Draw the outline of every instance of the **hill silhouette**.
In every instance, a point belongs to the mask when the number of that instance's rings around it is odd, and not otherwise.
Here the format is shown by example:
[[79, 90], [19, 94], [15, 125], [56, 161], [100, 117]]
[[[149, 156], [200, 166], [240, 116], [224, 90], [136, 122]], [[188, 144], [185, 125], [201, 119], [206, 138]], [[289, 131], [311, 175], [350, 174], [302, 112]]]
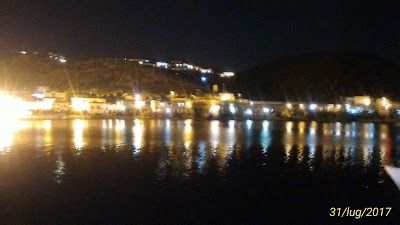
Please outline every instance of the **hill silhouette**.
[[399, 98], [400, 92], [398, 92], [398, 77], [400, 74], [400, 65], [374, 55], [362, 53], [336, 52], [317, 52], [282, 58], [272, 62], [257, 66], [246, 71], [237, 74], [234, 81], [234, 88], [244, 96], [253, 99], [291, 101], [334, 101], [338, 100], [340, 96], [369, 95], [377, 97], [384, 96], [388, 96], [394, 98]]
[[0, 60], [0, 83], [3, 89], [14, 90], [28, 90], [33, 91], [39, 86], [47, 86], [54, 90], [64, 90], [73, 89], [77, 93], [83, 93], [95, 89], [100, 93], [114, 92], [119, 91], [137, 91], [158, 94], [165, 94], [172, 90], [183, 93], [189, 93], [200, 86], [194, 82], [171, 74], [165, 73], [150, 66], [141, 66], [136, 63], [127, 61], [122, 59], [102, 58], [84, 58], [70, 59], [64, 64], [58, 62], [47, 57], [28, 54], [12, 54]]

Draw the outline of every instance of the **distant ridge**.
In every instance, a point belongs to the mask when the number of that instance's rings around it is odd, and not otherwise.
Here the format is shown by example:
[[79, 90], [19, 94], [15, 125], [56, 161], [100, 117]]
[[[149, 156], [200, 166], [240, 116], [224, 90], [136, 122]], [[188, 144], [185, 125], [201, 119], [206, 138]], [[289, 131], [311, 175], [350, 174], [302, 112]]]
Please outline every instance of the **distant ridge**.
[[235, 79], [234, 88], [244, 96], [252, 99], [302, 101], [334, 101], [338, 100], [340, 96], [363, 95], [382, 96], [388, 96], [394, 98], [400, 98], [400, 65], [377, 56], [365, 53], [343, 52], [324, 51], [281, 58], [275, 61], [257, 66], [245, 71], [238, 73]]

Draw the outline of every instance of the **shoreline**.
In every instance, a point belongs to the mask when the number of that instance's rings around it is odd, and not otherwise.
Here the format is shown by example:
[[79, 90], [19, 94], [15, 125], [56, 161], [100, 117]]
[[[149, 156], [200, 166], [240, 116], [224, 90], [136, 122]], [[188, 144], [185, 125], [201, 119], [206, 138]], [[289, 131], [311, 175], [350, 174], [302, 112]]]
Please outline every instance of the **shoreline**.
[[400, 119], [389, 118], [387, 119], [378, 118], [374, 119], [368, 119], [362, 118], [349, 120], [351, 119], [317, 119], [295, 118], [269, 117], [257, 118], [202, 118], [190, 116], [179, 116], [165, 117], [143, 116], [136, 117], [134, 116], [79, 116], [75, 115], [65, 116], [45, 115], [47, 116], [34, 116], [26, 118], [21, 118], [18, 120], [25, 121], [29, 121], [52, 120], [74, 120], [78, 119], [85, 120], [127, 120], [142, 119], [146, 120], [150, 119], [163, 120], [184, 120], [191, 119], [197, 121], [209, 121], [213, 120], [224, 121], [238, 121], [240, 122], [248, 120], [257, 121], [265, 121], [263, 120], [272, 121], [277, 121], [306, 122], [329, 123], [333, 123], [337, 122], [342, 123], [350, 123], [354, 122], [361, 123], [372, 123], [389, 124], [393, 124], [400, 123]]

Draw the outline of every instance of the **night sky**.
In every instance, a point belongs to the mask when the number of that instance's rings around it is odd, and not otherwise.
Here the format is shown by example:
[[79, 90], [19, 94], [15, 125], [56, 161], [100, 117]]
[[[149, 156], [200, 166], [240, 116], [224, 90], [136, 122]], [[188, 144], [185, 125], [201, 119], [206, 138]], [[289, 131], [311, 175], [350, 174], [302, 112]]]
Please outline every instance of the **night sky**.
[[0, 0], [0, 51], [19, 50], [61, 53], [68, 57], [86, 56], [146, 58], [158, 60], [182, 59], [203, 66], [211, 66], [229, 70], [240, 71], [255, 65], [273, 60], [279, 57], [307, 52], [326, 50], [356, 50], [376, 54], [398, 62], [400, 55], [400, 1], [381, 0], [377, 1], [327, 1], [296, 1], [280, 0], [255, 3], [257, 1], [216, 1], [212, 0], [192, 1], [132, 1], [92, 1], [54, 0], [26, 1]]

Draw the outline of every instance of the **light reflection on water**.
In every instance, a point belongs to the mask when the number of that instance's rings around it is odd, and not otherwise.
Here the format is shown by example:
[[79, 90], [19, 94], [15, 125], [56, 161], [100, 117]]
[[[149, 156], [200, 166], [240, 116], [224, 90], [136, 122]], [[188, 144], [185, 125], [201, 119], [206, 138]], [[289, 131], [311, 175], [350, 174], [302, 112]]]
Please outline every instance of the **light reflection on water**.
[[75, 147], [75, 149], [79, 151], [83, 148], [85, 144], [83, 136], [84, 129], [85, 127], [85, 123], [88, 121], [82, 120], [74, 120], [73, 123], [73, 135], [74, 139], [73, 140]]
[[24, 129], [27, 125], [28, 124], [22, 121], [16, 121], [12, 123], [4, 123], [0, 125], [0, 154], [4, 154], [10, 152], [12, 147], [14, 138], [14, 134], [18, 132], [19, 130]]
[[[154, 169], [158, 179], [166, 179], [170, 176], [187, 179], [196, 174], [201, 174], [215, 166], [220, 176], [225, 176], [228, 167], [245, 156], [249, 156], [249, 149], [257, 149], [262, 157], [262, 166], [268, 166], [272, 162], [281, 160], [270, 153], [271, 149], [277, 149], [283, 153], [283, 163], [302, 165], [309, 171], [313, 171], [317, 168], [360, 166], [367, 169], [372, 166], [379, 167], [381, 172], [383, 165], [393, 164], [398, 165], [400, 154], [400, 132], [394, 125], [366, 123], [333, 123], [253, 121], [249, 120], [241, 121], [196, 121], [188, 119], [183, 121], [167, 120], [135, 120], [84, 120], [62, 121], [36, 121], [16, 123], [13, 127], [3, 125], [0, 129], [0, 154], [12, 153], [14, 148], [20, 143], [27, 143], [26, 151], [33, 148], [45, 149], [45, 154], [49, 157], [55, 152], [54, 182], [61, 183], [68, 170], [68, 164], [65, 160], [66, 152], [59, 147], [69, 147], [64, 144], [65, 139], [73, 144], [73, 148], [78, 155], [85, 154], [85, 151], [99, 152], [109, 149], [116, 149], [115, 154], [119, 151], [132, 151], [130, 155], [140, 160], [148, 160], [142, 157], [149, 155], [155, 158]], [[20, 136], [30, 138], [22, 138], [17, 144], [14, 140]]]
[[142, 147], [143, 135], [144, 125], [143, 127], [142, 121], [138, 120], [140, 119], [135, 119], [134, 121], [134, 125], [132, 129], [133, 135], [133, 141], [132, 143], [134, 148], [133, 155], [139, 155]]
[[61, 183], [63, 181], [63, 177], [65, 173], [65, 162], [63, 161], [63, 157], [62, 152], [57, 152], [57, 159], [55, 163], [56, 165], [56, 169], [54, 171], [55, 176], [54, 181], [57, 183]]

